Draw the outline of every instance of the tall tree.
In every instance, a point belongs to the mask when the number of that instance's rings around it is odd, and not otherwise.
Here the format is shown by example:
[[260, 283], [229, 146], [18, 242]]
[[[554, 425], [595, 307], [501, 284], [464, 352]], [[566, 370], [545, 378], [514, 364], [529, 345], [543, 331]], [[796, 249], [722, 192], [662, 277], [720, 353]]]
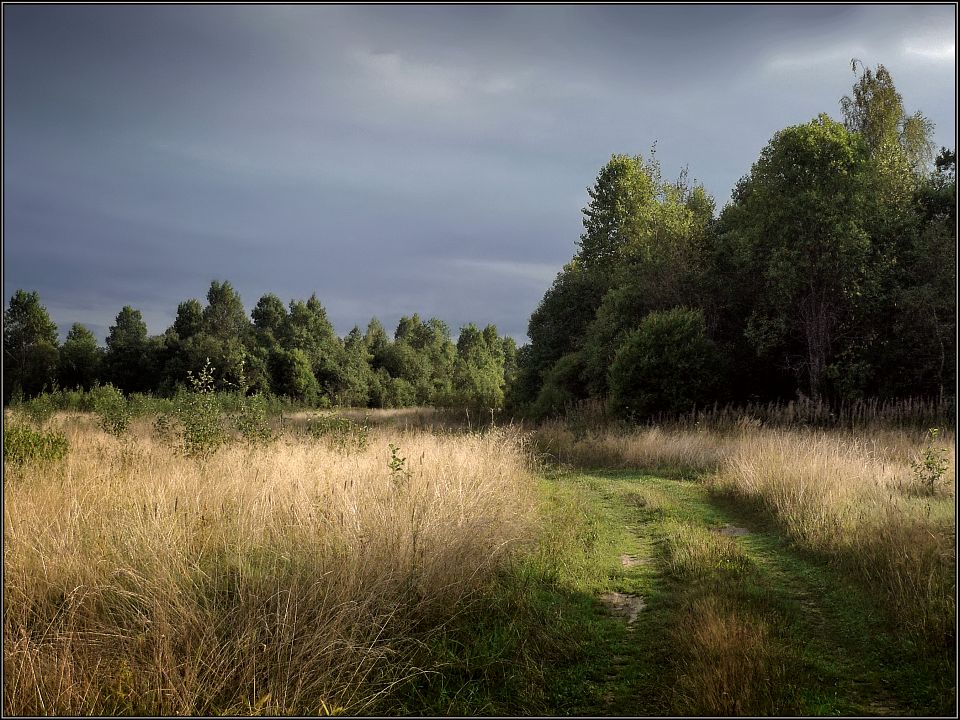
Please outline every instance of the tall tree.
[[58, 370], [58, 374], [60, 385], [65, 388], [81, 388], [88, 391], [98, 381], [102, 372], [103, 358], [103, 350], [98, 345], [97, 340], [93, 333], [80, 323], [75, 323], [71, 328], [60, 350]]
[[173, 328], [180, 340], [186, 340], [203, 331], [203, 308], [200, 302], [195, 299], [189, 299], [179, 304], [173, 326]]
[[40, 392], [55, 379], [58, 356], [58, 346], [57, 327], [42, 304], [38, 293], [17, 290], [11, 298], [3, 318], [4, 368], [4, 402], [8, 402], [15, 393], [19, 392], [26, 396], [31, 396]]
[[[932, 136], [934, 124], [919, 111], [908, 115], [888, 69], [879, 64], [875, 72], [855, 59], [850, 63], [857, 80], [850, 95], [842, 97], [840, 103], [846, 129], [862, 137], [873, 165], [874, 173], [879, 182], [875, 189], [886, 202], [906, 202], [921, 177], [925, 175], [933, 156]], [[862, 72], [857, 76], [858, 65]]]
[[383, 367], [383, 362], [387, 348], [390, 344], [390, 340], [382, 323], [376, 318], [372, 318], [368, 324], [364, 337], [364, 341], [368, 351], [371, 356], [371, 364], [374, 369], [378, 369]]
[[291, 301], [282, 343], [286, 350], [300, 349], [307, 359], [323, 393], [332, 401], [340, 389], [343, 363], [343, 345], [327, 318], [326, 311], [314, 293], [307, 301]]
[[117, 315], [115, 325], [110, 327], [106, 341], [106, 351], [104, 360], [106, 379], [125, 392], [143, 392], [152, 388], [154, 369], [149, 351], [147, 339], [147, 328], [140, 311], [125, 305]]
[[584, 232], [580, 238], [578, 256], [586, 269], [598, 268], [602, 271], [609, 267], [623, 247], [637, 236], [638, 226], [643, 220], [645, 211], [651, 206], [655, 190], [653, 172], [659, 167], [646, 164], [641, 156], [613, 155], [599, 173], [593, 187], [587, 190], [592, 201], [583, 211]]
[[[740, 234], [748, 246], [761, 287], [759, 302], [750, 316], [746, 334], [758, 350], [779, 346], [785, 359], [805, 378], [806, 391], [815, 399], [822, 398], [826, 369], [835, 356], [838, 329], [852, 310], [865, 283], [869, 282], [870, 239], [864, 228], [864, 199], [865, 149], [860, 139], [824, 114], [813, 121], [779, 131], [762, 152], [746, 180], [741, 183], [735, 202], [740, 206], [731, 230]], [[800, 353], [790, 349], [795, 343]]]
[[272, 338], [279, 339], [287, 318], [287, 312], [285, 306], [278, 296], [272, 293], [268, 293], [261, 296], [251, 314], [255, 329], [260, 333], [264, 334], [269, 333]]
[[212, 281], [207, 294], [207, 305], [203, 311], [203, 330], [208, 334], [221, 340], [232, 339], [243, 339], [249, 331], [250, 323], [246, 315], [240, 296], [228, 281]]
[[341, 390], [336, 400], [338, 404], [355, 407], [367, 407], [370, 401], [370, 389], [373, 373], [369, 365], [370, 355], [365, 345], [363, 335], [359, 328], [355, 326], [344, 339], [344, 361]]
[[482, 331], [471, 323], [461, 329], [457, 344], [457, 357], [455, 362], [453, 383], [456, 396], [460, 404], [484, 409], [502, 407], [504, 399], [503, 360], [503, 351], [502, 342], [498, 336], [495, 326], [489, 325]]
[[937, 159], [937, 170], [923, 182], [918, 190], [919, 217], [917, 231], [911, 234], [909, 243], [898, 259], [896, 276], [885, 319], [888, 330], [884, 337], [881, 359], [879, 391], [886, 395], [944, 395], [956, 383], [956, 268], [957, 234], [955, 153], [944, 148]]

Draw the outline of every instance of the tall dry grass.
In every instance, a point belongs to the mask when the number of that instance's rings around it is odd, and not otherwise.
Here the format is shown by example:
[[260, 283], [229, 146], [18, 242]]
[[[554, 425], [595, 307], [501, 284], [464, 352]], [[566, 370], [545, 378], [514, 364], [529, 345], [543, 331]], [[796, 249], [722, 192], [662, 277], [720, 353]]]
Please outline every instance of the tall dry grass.
[[799, 546], [831, 556], [857, 572], [887, 601], [892, 615], [903, 628], [936, 644], [951, 643], [955, 633], [955, 452], [952, 432], [937, 443], [947, 458], [947, 470], [939, 485], [929, 489], [916, 474], [910, 463], [923, 455], [927, 446], [921, 434], [904, 431], [873, 432], [870, 437], [838, 432], [769, 431], [739, 438], [710, 482], [717, 489], [759, 502], [772, 513]]
[[770, 638], [770, 629], [763, 617], [743, 610], [715, 596], [700, 597], [688, 607], [673, 632], [677, 678], [672, 690], [671, 702], [675, 712], [682, 715], [708, 716], [779, 715], [794, 704], [786, 666]]
[[537, 444], [544, 454], [555, 461], [583, 467], [630, 468], [654, 472], [679, 471], [699, 474], [713, 489], [765, 507], [800, 547], [822, 554], [860, 574], [889, 607], [891, 615], [902, 628], [937, 645], [952, 643], [955, 632], [955, 434], [949, 430], [933, 444], [947, 458], [947, 470], [938, 484], [928, 488], [911, 466], [930, 448], [926, 433], [918, 429], [857, 430], [797, 428], [789, 429], [767, 428], [743, 418], [730, 429], [645, 426], [633, 429], [580, 429], [558, 422], [546, 423], [537, 430]]
[[[59, 467], [6, 467], [4, 509], [4, 712], [8, 714], [314, 714], [371, 712], [395, 683], [419, 671], [416, 651], [425, 636], [456, 612], [457, 605], [482, 587], [514, 547], [531, 537], [535, 512], [534, 488], [520, 437], [507, 432], [453, 436], [371, 431], [368, 448], [346, 452], [298, 437], [258, 449], [230, 446], [203, 463], [179, 456], [140, 428], [121, 441], [96, 430], [90, 418], [58, 419], [68, 436], [71, 452]], [[398, 444], [409, 473], [389, 471], [390, 443]]]
[[652, 471], [697, 473], [716, 469], [730, 447], [731, 439], [723, 434], [693, 430], [669, 429], [655, 426], [643, 427], [627, 430], [604, 429], [578, 430], [561, 421], [552, 421], [541, 424], [535, 431], [536, 442], [541, 452], [546, 458], [562, 465], [569, 464], [577, 467], [598, 468], [639, 469]]

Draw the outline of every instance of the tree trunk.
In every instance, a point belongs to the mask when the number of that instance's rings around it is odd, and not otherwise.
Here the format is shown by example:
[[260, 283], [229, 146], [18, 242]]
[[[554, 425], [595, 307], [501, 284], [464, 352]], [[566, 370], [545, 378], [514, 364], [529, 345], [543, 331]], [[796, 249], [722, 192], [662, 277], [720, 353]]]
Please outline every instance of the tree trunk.
[[815, 403], [820, 403], [822, 399], [822, 383], [830, 350], [833, 313], [823, 291], [815, 290], [801, 303], [800, 318], [804, 331], [807, 351], [808, 376], [810, 396]]

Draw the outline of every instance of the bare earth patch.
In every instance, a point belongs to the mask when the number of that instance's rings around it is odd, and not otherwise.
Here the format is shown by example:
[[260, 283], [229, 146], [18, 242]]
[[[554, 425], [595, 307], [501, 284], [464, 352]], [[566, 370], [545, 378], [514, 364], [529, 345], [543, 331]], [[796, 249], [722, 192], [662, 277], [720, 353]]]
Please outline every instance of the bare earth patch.
[[728, 537], [735, 537], [749, 535], [750, 531], [746, 528], [738, 527], [730, 524], [726, 524], [721, 528], [711, 528], [712, 531]]
[[645, 606], [644, 600], [640, 596], [617, 592], [609, 592], [601, 595], [600, 599], [614, 614], [627, 618], [627, 624], [630, 625], [635, 622], [640, 612]]
[[620, 556], [621, 565], [625, 568], [631, 568], [647, 564], [647, 561], [639, 558], [633, 555], [624, 554]]

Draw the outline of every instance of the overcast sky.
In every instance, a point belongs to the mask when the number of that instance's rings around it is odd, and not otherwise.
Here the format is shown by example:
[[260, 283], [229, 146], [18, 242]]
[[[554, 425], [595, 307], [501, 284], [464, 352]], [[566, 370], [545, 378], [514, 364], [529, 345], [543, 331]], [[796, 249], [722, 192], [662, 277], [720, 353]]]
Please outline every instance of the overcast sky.
[[184, 298], [203, 299], [212, 278], [232, 281], [249, 311], [266, 291], [287, 301], [317, 293], [340, 335], [376, 316], [392, 331], [402, 314], [440, 317], [452, 327], [490, 322], [522, 342], [531, 312], [575, 247], [588, 188], [611, 153], [646, 154], [654, 141], [666, 176], [674, 178], [685, 164], [722, 206], [775, 131], [826, 112], [840, 119], [839, 99], [852, 88], [851, 58], [887, 65], [910, 112], [920, 109], [936, 124], [935, 143], [955, 148], [955, 10], [953, 6], [372, 6], [5, 6], [4, 15], [4, 303], [19, 288], [37, 291], [64, 335], [73, 322], [85, 322], [101, 339], [125, 303], [141, 310], [152, 334], [164, 332]]

